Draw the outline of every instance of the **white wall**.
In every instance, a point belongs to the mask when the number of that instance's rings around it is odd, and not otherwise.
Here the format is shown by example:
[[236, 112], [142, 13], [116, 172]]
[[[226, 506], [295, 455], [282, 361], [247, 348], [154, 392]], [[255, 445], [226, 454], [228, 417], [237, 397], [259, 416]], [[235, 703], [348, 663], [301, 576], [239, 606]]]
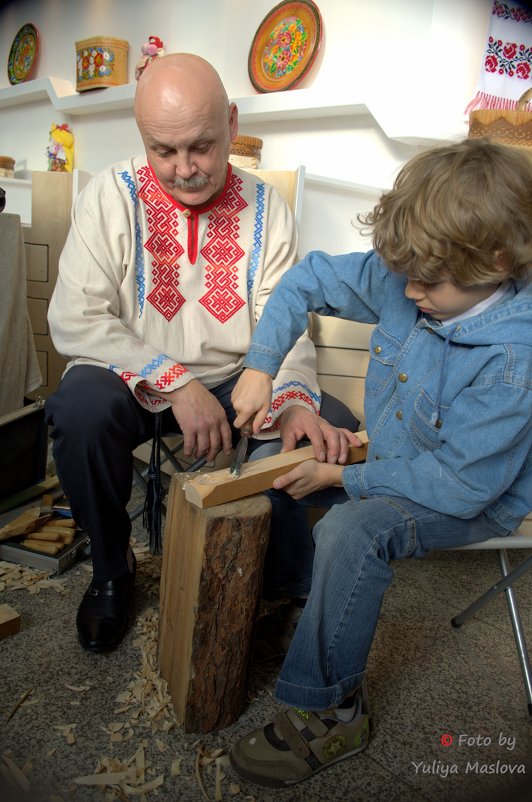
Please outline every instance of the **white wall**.
[[[468, 135], [464, 109], [476, 89], [492, 0], [316, 0], [323, 18], [324, 36], [316, 64], [296, 90], [310, 88], [318, 96], [337, 95], [365, 109], [363, 114], [306, 119], [245, 123], [240, 132], [260, 136], [264, 140], [262, 168], [305, 164], [308, 173], [379, 187], [389, 186], [399, 166], [422, 148]], [[152, 33], [162, 37], [167, 51], [191, 51], [208, 58], [219, 71], [231, 98], [244, 98], [256, 94], [248, 77], [247, 60], [253, 36], [264, 16], [277, 4], [273, 0], [75, 0], [13, 0], [0, 8], [0, 62], [6, 65], [13, 37], [23, 24], [30, 21], [40, 30], [40, 54], [35, 78], [47, 76], [66, 79], [75, 86], [75, 41], [97, 35], [116, 36], [130, 41], [128, 80], [132, 83], [141, 45]], [[47, 98], [25, 104], [0, 108], [0, 154], [14, 156], [17, 171], [46, 169], [46, 147], [51, 123], [69, 122], [75, 136], [75, 166], [92, 172], [143, 148], [130, 108], [91, 115], [69, 115], [56, 112]], [[309, 181], [303, 209], [302, 248], [321, 247], [334, 251], [353, 249], [352, 212], [375, 201], [373, 197], [343, 189], [335, 191]], [[6, 68], [0, 72], [0, 88], [9, 86]]]

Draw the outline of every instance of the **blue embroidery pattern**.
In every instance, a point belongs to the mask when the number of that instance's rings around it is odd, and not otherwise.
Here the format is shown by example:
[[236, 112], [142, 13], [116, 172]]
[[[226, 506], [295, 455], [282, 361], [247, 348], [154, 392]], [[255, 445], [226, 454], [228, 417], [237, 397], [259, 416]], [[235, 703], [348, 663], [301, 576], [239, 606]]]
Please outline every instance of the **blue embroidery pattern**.
[[256, 211], [254, 227], [253, 242], [253, 247], [250, 260], [250, 266], [248, 272], [247, 284], [248, 300], [249, 301], [259, 263], [262, 247], [262, 241], [263, 233], [265, 204], [264, 200], [265, 190], [265, 185], [263, 182], [256, 185]]
[[303, 393], [308, 395], [314, 402], [319, 403], [321, 399], [321, 394], [313, 392], [308, 386], [300, 382], [292, 381], [273, 388], [272, 396], [276, 396], [281, 393], [286, 397], [290, 392], [290, 395], [294, 394], [294, 390], [288, 388], [294, 388], [298, 387], [303, 388]]
[[125, 170], [119, 174], [127, 187], [135, 208], [135, 241], [136, 245], [135, 252], [135, 280], [137, 285], [139, 308], [139, 318], [143, 313], [145, 298], [145, 282], [143, 252], [140, 224], [138, 220], [138, 215], [139, 201], [134, 180], [128, 172]]
[[147, 364], [139, 373], [143, 378], [146, 378], [158, 368], [166, 361], [170, 358], [164, 354], [159, 354], [152, 362]]

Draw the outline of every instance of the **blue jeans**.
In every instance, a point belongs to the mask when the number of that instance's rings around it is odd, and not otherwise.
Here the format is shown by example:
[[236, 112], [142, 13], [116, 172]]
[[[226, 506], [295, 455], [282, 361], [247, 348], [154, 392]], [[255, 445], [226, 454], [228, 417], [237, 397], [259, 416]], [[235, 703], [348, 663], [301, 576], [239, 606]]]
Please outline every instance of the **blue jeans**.
[[[276, 698], [283, 703], [309, 710], [322, 710], [339, 705], [361, 682], [376, 629], [384, 594], [394, 577], [390, 561], [408, 557], [423, 557], [432, 549], [443, 549], [483, 540], [492, 536], [505, 536], [510, 533], [483, 514], [468, 520], [459, 519], [431, 510], [405, 498], [385, 497], [370, 497], [364, 500], [350, 499], [344, 493], [344, 502], [334, 505], [313, 529], [316, 548], [310, 595], [282, 668], [276, 687]], [[304, 502], [316, 504], [320, 493]], [[342, 490], [334, 492], [339, 499]]]
[[[307, 596], [310, 589], [314, 556], [314, 545], [306, 507], [313, 506], [329, 508], [338, 496], [343, 501], [346, 497], [343, 491], [331, 489], [307, 498], [301, 503], [293, 501], [285, 492], [271, 490], [265, 492], [272, 503], [270, 535], [264, 566], [262, 596], [265, 600], [275, 600]], [[342, 402], [322, 391], [321, 416], [333, 425], [354, 431], [358, 430], [359, 422]], [[280, 452], [282, 445], [280, 439], [265, 441], [250, 441], [250, 461], [274, 455]], [[300, 441], [298, 448], [309, 445], [308, 441]]]

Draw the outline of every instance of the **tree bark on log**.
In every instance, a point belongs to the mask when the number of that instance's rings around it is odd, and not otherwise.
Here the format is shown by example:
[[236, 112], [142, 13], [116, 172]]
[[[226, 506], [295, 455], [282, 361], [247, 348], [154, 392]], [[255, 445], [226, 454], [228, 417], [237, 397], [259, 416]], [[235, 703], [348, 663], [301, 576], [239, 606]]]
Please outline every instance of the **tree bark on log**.
[[268, 542], [271, 507], [267, 496], [259, 495], [207, 509], [198, 508], [186, 501], [183, 486], [187, 480], [187, 474], [175, 474], [172, 478], [167, 510], [162, 563], [159, 638], [159, 664], [161, 676], [166, 680], [178, 720], [187, 732], [205, 733], [226, 727], [237, 719], [245, 706], [254, 627], [260, 596], [264, 558]]

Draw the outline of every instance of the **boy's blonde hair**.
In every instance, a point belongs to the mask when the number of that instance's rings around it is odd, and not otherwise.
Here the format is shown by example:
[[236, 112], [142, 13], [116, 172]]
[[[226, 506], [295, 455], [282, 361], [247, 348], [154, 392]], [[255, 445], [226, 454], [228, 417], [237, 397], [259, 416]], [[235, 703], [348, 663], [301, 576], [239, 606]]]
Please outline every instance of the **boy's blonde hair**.
[[519, 280], [529, 280], [532, 276], [532, 157], [516, 149], [480, 140], [469, 139], [455, 145], [436, 148], [416, 156], [401, 169], [392, 189], [384, 194], [372, 212], [358, 219], [372, 230], [374, 247], [392, 270], [405, 274], [411, 279], [430, 284], [449, 278], [460, 287], [500, 282], [502, 266], [507, 276]]

